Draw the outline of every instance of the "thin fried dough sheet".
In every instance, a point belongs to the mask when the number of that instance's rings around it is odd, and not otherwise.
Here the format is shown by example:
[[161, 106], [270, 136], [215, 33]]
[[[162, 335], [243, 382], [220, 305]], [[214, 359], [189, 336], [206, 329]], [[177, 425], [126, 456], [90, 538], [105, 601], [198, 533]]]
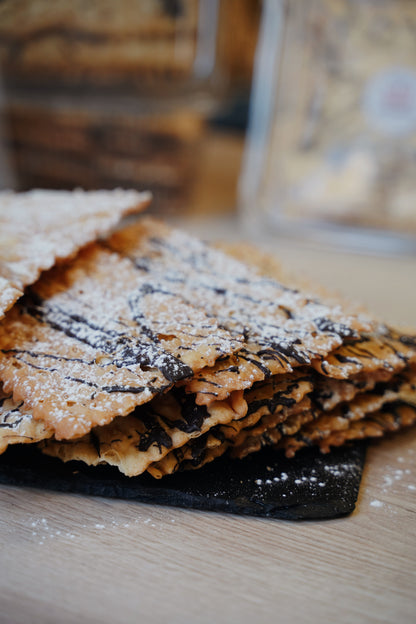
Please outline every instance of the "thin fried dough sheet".
[[[416, 336], [401, 334], [395, 330], [382, 327], [379, 334], [362, 333], [359, 337], [350, 339], [326, 356], [312, 360], [311, 367], [328, 379], [329, 387], [332, 380], [352, 380], [357, 378], [368, 379], [387, 379], [416, 362]], [[186, 384], [187, 391], [195, 393], [199, 404], [209, 403], [214, 398], [223, 398], [230, 389], [248, 389], [255, 383], [270, 376], [270, 371], [274, 370], [274, 365], [269, 362], [269, 370], [264, 372], [264, 361], [244, 346], [238, 353], [219, 361], [209, 369], [204, 369]]]
[[[240, 393], [234, 397], [234, 410], [229, 402], [214, 402], [208, 408], [196, 405], [193, 397], [184, 393], [181, 389], [172, 390], [168, 394], [137, 410], [134, 415], [116, 419], [108, 427], [96, 427], [90, 435], [70, 443], [61, 443], [51, 440], [42, 445], [45, 453], [65, 460], [78, 459], [90, 464], [109, 463], [116, 466], [124, 473], [133, 476], [147, 470], [157, 477], [172, 473], [186, 465], [196, 467], [213, 459], [233, 446], [235, 456], [242, 456], [259, 449], [265, 444], [276, 444], [283, 436], [294, 436], [306, 422], [314, 421], [320, 430], [334, 422], [362, 418], [365, 414], [378, 409], [388, 401], [410, 399], [414, 394], [413, 378], [411, 373], [401, 375], [387, 386], [384, 382], [370, 383], [374, 393], [362, 392], [366, 387], [359, 379], [353, 388], [358, 395], [353, 403], [339, 407], [325, 415], [322, 409], [316, 406], [312, 409], [309, 396], [313, 388], [312, 379], [319, 383], [318, 375], [308, 374], [307, 369], [257, 384], [245, 393], [243, 402]], [[338, 387], [348, 382], [336, 382], [338, 398], [344, 395]]]
[[208, 404], [212, 401], [225, 399], [233, 390], [243, 390], [272, 375], [292, 372], [294, 367], [311, 364], [314, 359], [322, 359], [347, 339], [358, 338], [361, 332], [370, 330], [372, 326], [366, 317], [344, 313], [339, 305], [330, 305], [260, 274], [248, 266], [184, 233], [151, 219], [143, 219], [139, 224], [116, 233], [109, 241], [110, 247], [130, 258], [139, 269], [153, 272], [165, 271], [168, 263], [168, 277], [180, 290], [185, 300], [202, 306], [208, 315], [217, 318], [220, 325], [233, 334], [243, 334], [246, 342], [238, 355], [226, 358], [195, 376], [186, 386], [188, 392], [195, 393], [197, 404]]
[[[40, 441], [43, 452], [66, 461], [77, 459], [91, 465], [109, 463], [130, 477], [147, 471], [156, 478], [180, 470], [199, 467], [228, 451], [240, 458], [267, 445], [284, 447], [289, 456], [303, 446], [318, 444], [326, 451], [331, 439], [348, 439], [355, 423], [383, 413], [384, 422], [389, 406], [416, 404], [415, 370], [411, 368], [416, 361], [416, 338], [390, 329], [363, 313], [340, 307], [337, 301], [314, 296], [269, 278], [193, 238], [148, 218], [113, 235], [105, 244], [93, 244], [81, 251], [77, 258], [44, 274], [0, 324], [0, 378], [5, 385], [0, 396], [0, 420], [4, 416], [3, 429], [14, 429], [8, 438], [0, 429], [0, 452], [17, 441]], [[280, 278], [281, 269], [272, 267], [268, 273]], [[394, 422], [411, 421], [409, 411]]]
[[324, 357], [313, 360], [311, 365], [323, 375], [337, 379], [347, 379], [361, 373], [365, 376], [376, 374], [380, 377], [385, 372], [393, 374], [398, 372], [408, 365], [416, 361], [416, 334], [397, 330], [385, 325], [363, 308], [346, 300], [340, 296], [329, 292], [322, 287], [305, 280], [300, 280], [298, 276], [290, 275], [280, 264], [273, 255], [262, 251], [250, 245], [235, 245], [223, 243], [220, 247], [239, 260], [250, 262], [262, 275], [267, 275], [292, 288], [299, 288], [310, 297], [316, 297], [328, 305], [340, 305], [346, 314], [358, 315], [361, 320], [366, 320], [371, 329], [362, 331], [358, 337], [347, 337], [343, 344]]
[[287, 456], [293, 456], [301, 447], [319, 444], [323, 450], [329, 450], [329, 446], [325, 446], [325, 440], [329, 439], [332, 434], [349, 429], [354, 422], [368, 418], [371, 414], [388, 409], [390, 404], [398, 404], [416, 407], [416, 374], [413, 370], [398, 376], [387, 385], [381, 384], [371, 393], [363, 393], [357, 396], [352, 403], [338, 406], [328, 413], [315, 413], [313, 419], [306, 424], [301, 423], [290, 432], [283, 432], [284, 436], [279, 444], [285, 449]]
[[93, 426], [106, 424], [118, 415], [126, 415], [179, 380], [189, 377], [205, 366], [212, 366], [217, 358], [240, 348], [241, 342], [219, 326], [217, 320], [206, 315], [201, 308], [187, 303], [172, 289], [168, 280], [139, 270], [127, 259], [94, 243], [83, 251], [72, 261], [45, 274], [14, 307], [0, 325], [0, 376], [6, 393], [12, 393], [15, 400], [24, 400], [26, 408], [32, 410], [34, 419], [43, 421], [47, 427], [52, 427], [56, 439], [71, 439], [88, 433]]
[[349, 427], [350, 423], [364, 418], [380, 409], [388, 403], [397, 402], [411, 405], [416, 404], [416, 372], [413, 368], [399, 374], [387, 383], [380, 382], [375, 385], [371, 392], [361, 392], [349, 403], [343, 402], [327, 412], [315, 407], [311, 411], [308, 419], [299, 421], [296, 417], [287, 419], [280, 429], [281, 437], [287, 451], [288, 456], [294, 454], [298, 448], [310, 444], [328, 435], [334, 430], [345, 429]]
[[241, 435], [239, 439], [240, 444], [233, 447], [232, 456], [241, 458], [252, 452], [259, 450], [263, 446], [277, 445], [278, 448], [284, 448], [288, 457], [293, 457], [297, 450], [306, 446], [311, 446], [317, 444], [325, 451], [330, 450], [325, 441], [333, 434], [349, 429], [352, 423], [361, 420], [370, 418], [371, 414], [388, 409], [389, 405], [398, 404], [411, 406], [416, 406], [416, 374], [413, 370], [399, 375], [388, 384], [379, 383], [372, 392], [358, 394], [351, 403], [344, 403], [325, 413], [320, 409], [316, 407], [303, 413], [291, 415], [282, 423], [275, 427], [267, 427], [262, 431], [258, 429], [255, 436], [249, 429], [241, 433], [246, 434], [245, 438]]
[[322, 452], [329, 452], [331, 447], [340, 446], [350, 441], [371, 438], [381, 437], [389, 433], [394, 433], [412, 425], [416, 424], [416, 405], [412, 405], [407, 403], [393, 402], [387, 404], [379, 411], [367, 417], [357, 421], [350, 422], [348, 428], [331, 432], [317, 442]]
[[0, 319], [23, 293], [25, 287], [35, 282], [42, 271], [51, 268], [57, 261], [71, 257], [84, 245], [109, 232], [123, 216], [143, 210], [151, 200], [151, 193], [117, 189], [113, 191], [62, 191], [36, 190], [25, 193], [16, 193], [8, 191], [0, 192]]
[[324, 411], [328, 411], [332, 409], [341, 402], [351, 402], [358, 393], [372, 391], [376, 384], [387, 382], [393, 378], [394, 374], [391, 370], [379, 369], [371, 373], [361, 372], [346, 379], [332, 379], [318, 374], [313, 377], [314, 381], [314, 387], [312, 395], [313, 401], [318, 407]]
[[362, 334], [360, 338], [349, 341], [319, 361], [315, 360], [311, 365], [322, 375], [338, 379], [345, 379], [360, 373], [367, 375], [382, 371], [387, 371], [395, 373], [416, 362], [416, 336], [405, 335], [391, 328], [383, 327], [378, 334]]

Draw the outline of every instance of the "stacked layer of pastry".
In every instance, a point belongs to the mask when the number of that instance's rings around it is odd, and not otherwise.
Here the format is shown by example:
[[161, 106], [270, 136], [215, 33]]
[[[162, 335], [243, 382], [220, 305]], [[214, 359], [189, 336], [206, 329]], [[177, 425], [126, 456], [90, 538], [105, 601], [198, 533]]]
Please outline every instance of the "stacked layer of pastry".
[[303, 446], [317, 444], [324, 450], [350, 440], [380, 435], [416, 423], [416, 336], [404, 335], [349, 307], [288, 284], [270, 262], [275, 278], [156, 220], [145, 219], [81, 250], [75, 258], [43, 274], [5, 316], [0, 325], [0, 378], [3, 384], [0, 412], [0, 448], [23, 442], [36, 443], [44, 453], [67, 460], [81, 460], [92, 465], [107, 463], [118, 467], [125, 475], [134, 476], [147, 471], [157, 478], [179, 470], [199, 467], [225, 453], [239, 458], [268, 444], [285, 450], [290, 456]]

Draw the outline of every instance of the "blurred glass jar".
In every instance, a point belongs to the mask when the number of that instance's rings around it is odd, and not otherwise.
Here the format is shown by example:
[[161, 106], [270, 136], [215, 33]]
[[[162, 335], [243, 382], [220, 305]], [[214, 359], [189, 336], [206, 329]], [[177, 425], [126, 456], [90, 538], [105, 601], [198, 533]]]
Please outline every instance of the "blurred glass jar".
[[[24, 190], [37, 186], [57, 188], [105, 188], [119, 186], [152, 189], [154, 196], [153, 209], [172, 212], [183, 211], [190, 205], [201, 153], [209, 130], [207, 120], [227, 105], [235, 90], [249, 81], [257, 34], [255, 17], [260, 13], [259, 0], [81, 0], [1, 0], [0, 5], [0, 160], [5, 166], [0, 167], [0, 186]], [[231, 26], [237, 28], [237, 35], [230, 37]], [[244, 54], [238, 52], [243, 42]]]
[[344, 240], [349, 246], [398, 250], [416, 248], [416, 1], [406, 0], [266, 0], [253, 89], [250, 130], [240, 189], [246, 220], [282, 228], [320, 240]]
[[4, 84], [21, 88], [48, 88], [53, 92], [60, 88], [126, 90], [147, 95], [166, 91], [173, 83], [178, 92], [178, 83], [182, 86], [211, 77], [215, 66], [215, 53], [217, 32], [218, 0], [117, 0], [92, 0], [87, 3], [83, 0], [57, 0], [51, 3], [46, 0], [4, 0], [0, 7], [0, 64]]

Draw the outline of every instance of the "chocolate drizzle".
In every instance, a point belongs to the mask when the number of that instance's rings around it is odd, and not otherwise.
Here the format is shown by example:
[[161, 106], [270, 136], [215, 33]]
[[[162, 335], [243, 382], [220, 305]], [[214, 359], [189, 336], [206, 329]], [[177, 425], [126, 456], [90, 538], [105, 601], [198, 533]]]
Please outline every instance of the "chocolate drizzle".
[[95, 324], [79, 314], [72, 314], [60, 307], [50, 304], [34, 292], [30, 290], [23, 298], [22, 304], [27, 313], [56, 330], [64, 332], [66, 335], [81, 341], [112, 356], [113, 363], [118, 367], [125, 367], [139, 365], [143, 368], [157, 368], [167, 380], [174, 383], [185, 378], [192, 376], [192, 369], [170, 353], [164, 352], [158, 344], [157, 334], [148, 327], [144, 315], [139, 309], [140, 293], [128, 300], [134, 317], [144, 336], [148, 338], [149, 342], [135, 339], [131, 334], [117, 332]]
[[357, 338], [358, 334], [355, 330], [349, 327], [342, 323], [336, 323], [326, 318], [322, 317], [314, 320], [316, 326], [319, 330], [324, 332], [333, 333], [343, 338]]
[[[23, 420], [23, 416], [20, 413], [20, 408], [22, 404], [20, 403], [18, 406], [2, 414], [1, 417], [0, 428], [7, 429], [16, 429]], [[2, 407], [4, 400], [0, 400], [0, 407]]]
[[[173, 388], [172, 392], [179, 406], [180, 419], [169, 420], [169, 425], [189, 434], [201, 431], [204, 422], [209, 416], [206, 406], [199, 406], [195, 403], [195, 399], [194, 395], [187, 394], [183, 388]], [[160, 417], [164, 417], [159, 414]]]
[[402, 344], [412, 347], [416, 347], [416, 336], [410, 335], [402, 335], [398, 338]]
[[[258, 411], [263, 407], [267, 407], [268, 413], [272, 414], [276, 412], [278, 406], [287, 407], [291, 407], [296, 404], [297, 400], [293, 397], [294, 391], [299, 387], [300, 379], [290, 384], [283, 390], [278, 390], [271, 395], [273, 396], [263, 399], [253, 400], [248, 403], [248, 409], [247, 416]], [[253, 390], [261, 384], [253, 386]], [[310, 380], [306, 377], [301, 380]], [[276, 387], [280, 387], [277, 383]]]
[[140, 441], [138, 445], [138, 450], [143, 452], [148, 450], [151, 445], [156, 445], [161, 453], [162, 447], [169, 449], [172, 447], [172, 442], [171, 438], [155, 418], [153, 413], [149, 411], [145, 408], [141, 409], [137, 408], [135, 414], [145, 428], [145, 432], [140, 434]]
[[99, 436], [93, 431], [95, 430], [91, 430], [89, 434], [89, 437], [90, 441], [94, 448], [98, 456], [101, 457], [101, 450]]
[[[93, 360], [72, 357], [65, 360], [85, 365], [69, 367], [62, 375], [71, 391], [68, 402], [73, 405], [80, 390], [90, 397], [91, 390], [80, 388], [86, 386], [108, 393], [145, 394], [143, 401], [148, 401], [158, 393], [171, 389], [166, 404], [160, 396], [152, 403], [137, 408], [126, 417], [135, 420], [134, 431], [117, 423], [104, 444], [98, 428], [90, 436], [90, 443], [100, 459], [107, 452], [106, 445], [124, 443], [130, 432], [130, 449], [149, 454], [142, 461], [157, 462], [169, 456], [196, 466], [235, 442], [252, 434], [251, 444], [275, 443], [279, 436], [310, 419], [319, 417], [320, 411], [309, 402], [313, 379], [300, 366], [321, 365], [322, 369], [349, 364], [363, 367], [366, 360], [374, 360], [372, 336], [359, 335], [355, 329], [356, 319], [269, 279], [261, 278], [248, 268], [238, 264], [203, 245], [173, 232], [159, 239], [145, 238], [144, 247], [124, 258], [101, 248], [77, 268], [84, 279], [79, 286], [77, 271], [64, 273], [70, 288], [60, 290], [59, 283], [40, 283], [26, 293], [21, 309], [38, 321], [74, 340], [67, 342], [60, 336], [63, 352], [68, 344], [75, 354], [91, 354], [90, 349], [78, 347], [80, 342], [98, 351]], [[32, 349], [14, 350], [16, 369], [19, 361], [31, 367], [53, 372], [58, 370], [57, 361], [66, 357], [38, 353]], [[187, 393], [185, 387], [171, 388], [172, 384], [194, 377], [194, 371], [201, 371], [199, 382], [206, 385], [200, 393], [224, 401], [208, 407], [197, 405], [195, 395]], [[98, 397], [98, 418], [92, 423], [105, 424], [122, 412], [123, 397], [106, 396], [103, 401], [108, 409], [108, 421], [102, 419]], [[406, 356], [398, 347], [397, 337], [387, 333], [377, 346], [381, 355], [392, 353], [406, 361]], [[97, 273], [105, 285], [96, 289], [101, 298], [84, 296], [83, 286], [93, 282], [96, 261], [101, 252], [105, 260]], [[128, 291], [112, 285], [108, 266], [126, 270], [120, 285], [127, 284]], [[276, 372], [293, 373], [293, 383], [279, 384]], [[225, 390], [228, 406], [216, 390], [223, 388], [229, 376], [236, 385]], [[193, 368], [182, 360], [192, 361], [191, 351], [205, 363]], [[346, 403], [340, 409], [341, 419], [354, 419]], [[130, 403], [121, 419], [140, 402], [130, 396]], [[110, 370], [98, 370], [97, 379], [90, 376], [89, 365]], [[255, 381], [268, 379], [265, 394]], [[320, 391], [315, 399], [331, 398], [331, 392]], [[242, 417], [240, 408], [246, 400], [248, 413]], [[125, 377], [113, 368], [130, 370]], [[219, 384], [211, 373], [214, 368], [218, 373]], [[185, 336], [196, 340], [183, 345]], [[245, 343], [232, 337], [244, 335]], [[89, 433], [89, 421], [81, 433]], [[255, 441], [255, 436], [262, 427], [262, 435]], [[199, 353], [193, 344], [203, 345]], [[52, 346], [55, 332], [50, 332]], [[333, 351], [343, 343], [341, 351]], [[142, 370], [149, 373], [141, 378]]]

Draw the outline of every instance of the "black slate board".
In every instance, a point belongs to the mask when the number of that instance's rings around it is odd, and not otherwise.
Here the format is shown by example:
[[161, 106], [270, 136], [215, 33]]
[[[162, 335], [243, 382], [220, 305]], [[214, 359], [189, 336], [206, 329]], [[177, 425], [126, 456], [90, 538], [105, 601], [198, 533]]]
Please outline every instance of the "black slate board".
[[44, 456], [35, 449], [24, 445], [10, 447], [0, 458], [0, 483], [13, 485], [37, 487], [66, 492], [134, 500], [141, 502], [239, 514], [294, 520], [327, 519], [347, 515], [353, 511], [356, 503], [365, 457], [365, 444], [335, 448], [330, 454], [322, 455], [317, 449], [309, 449], [299, 452], [295, 458], [288, 460], [280, 453], [267, 448], [242, 460], [233, 460], [222, 458], [198, 470], [165, 477], [161, 480], [156, 480], [147, 474], [132, 478], [121, 475], [117, 469], [107, 466], [89, 467], [80, 462], [70, 462], [65, 464], [59, 460]]

